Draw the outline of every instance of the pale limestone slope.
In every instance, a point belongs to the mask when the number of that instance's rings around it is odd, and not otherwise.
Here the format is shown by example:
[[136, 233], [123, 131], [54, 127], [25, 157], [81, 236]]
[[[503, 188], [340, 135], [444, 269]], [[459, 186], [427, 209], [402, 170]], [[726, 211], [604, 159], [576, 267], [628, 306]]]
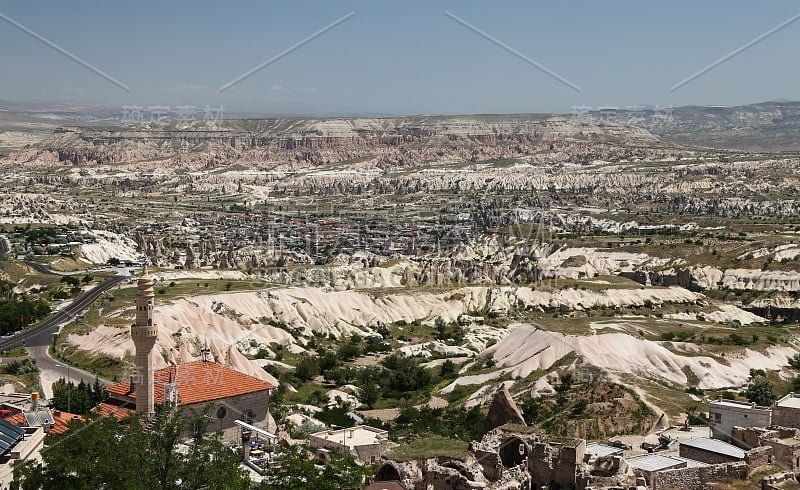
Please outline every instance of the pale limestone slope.
[[671, 351], [659, 342], [653, 342], [622, 333], [613, 333], [590, 336], [568, 336], [558, 333], [539, 329], [532, 325], [522, 324], [503, 340], [485, 351], [494, 358], [501, 369], [488, 374], [461, 377], [441, 391], [446, 394], [458, 385], [480, 384], [507, 374], [514, 378], [523, 378], [538, 370], [548, 370], [559, 360], [573, 353], [581, 358], [585, 363], [616, 374], [630, 374], [646, 379], [656, 379], [687, 387], [690, 383], [684, 371], [687, 367], [699, 380], [698, 387], [702, 389], [717, 389], [741, 386], [748, 382], [750, 369], [754, 367], [770, 370], [779, 370], [788, 364], [788, 358], [797, 353], [791, 347], [770, 347], [764, 353], [748, 349], [726, 357], [728, 366], [709, 356], [684, 356]]

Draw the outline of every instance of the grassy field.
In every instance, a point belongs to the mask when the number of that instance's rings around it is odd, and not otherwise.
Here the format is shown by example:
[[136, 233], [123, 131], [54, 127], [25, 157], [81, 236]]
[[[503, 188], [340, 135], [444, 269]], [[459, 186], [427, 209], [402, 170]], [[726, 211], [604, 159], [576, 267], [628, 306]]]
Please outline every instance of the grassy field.
[[404, 462], [436, 456], [444, 456], [462, 460], [466, 460], [470, 455], [468, 442], [454, 439], [450, 439], [437, 436], [419, 439], [403, 443], [388, 451], [385, 456], [388, 459], [400, 462]]
[[0, 357], [5, 358], [27, 357], [29, 355], [26, 347], [22, 346], [0, 352]]

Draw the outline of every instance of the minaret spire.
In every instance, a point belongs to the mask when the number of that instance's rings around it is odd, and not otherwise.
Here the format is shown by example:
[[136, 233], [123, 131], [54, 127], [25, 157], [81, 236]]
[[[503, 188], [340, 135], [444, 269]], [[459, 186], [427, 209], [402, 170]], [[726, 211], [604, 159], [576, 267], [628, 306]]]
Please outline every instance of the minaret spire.
[[154, 376], [152, 351], [159, 331], [153, 321], [154, 295], [153, 282], [148, 273], [145, 264], [141, 275], [138, 280], [136, 296], [136, 322], [131, 327], [131, 335], [136, 351], [135, 355], [137, 378], [135, 393], [137, 413], [141, 415], [152, 415], [154, 411]]

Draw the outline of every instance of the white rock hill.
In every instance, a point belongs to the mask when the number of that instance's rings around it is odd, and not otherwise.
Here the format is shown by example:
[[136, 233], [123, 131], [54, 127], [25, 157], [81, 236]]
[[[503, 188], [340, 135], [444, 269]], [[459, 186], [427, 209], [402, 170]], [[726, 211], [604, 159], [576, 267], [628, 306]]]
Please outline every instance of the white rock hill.
[[494, 358], [501, 369], [487, 374], [461, 377], [443, 389], [443, 393], [451, 392], [454, 386], [483, 383], [507, 374], [514, 378], [523, 378], [538, 370], [547, 370], [566, 355], [573, 353], [582, 358], [586, 363], [614, 373], [631, 374], [645, 378], [654, 378], [687, 387], [689, 381], [684, 370], [688, 368], [699, 380], [698, 387], [702, 389], [718, 389], [742, 386], [748, 381], [750, 368], [755, 367], [770, 370], [782, 369], [797, 351], [789, 347], [770, 347], [763, 353], [748, 349], [726, 356], [727, 366], [713, 357], [697, 355], [684, 356], [671, 351], [659, 342], [653, 342], [622, 333], [612, 333], [589, 336], [566, 336], [559, 333], [542, 330], [530, 324], [520, 324], [512, 333], [500, 342], [485, 351]]

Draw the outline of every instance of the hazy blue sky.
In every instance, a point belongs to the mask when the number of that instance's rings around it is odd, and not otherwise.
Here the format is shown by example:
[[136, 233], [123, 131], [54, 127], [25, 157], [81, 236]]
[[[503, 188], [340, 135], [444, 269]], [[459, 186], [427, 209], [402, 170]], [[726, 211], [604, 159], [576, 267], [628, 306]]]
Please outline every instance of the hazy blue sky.
[[[117, 105], [208, 105], [270, 113], [464, 113], [569, 112], [571, 106], [601, 106], [713, 104], [739, 104], [778, 99], [800, 99], [799, 20], [672, 93], [670, 87], [800, 12], [798, 2], [777, 0], [766, 2], [721, 0], [652, 2], [637, 0], [458, 2], [301, 1], [272, 2], [166, 1], [0, 2], [0, 12], [66, 49], [129, 86], [128, 93], [4, 21], [0, 21], [0, 99], [18, 101], [62, 101]], [[221, 94], [218, 88], [352, 11], [356, 15]], [[580, 87], [577, 92], [444, 15], [446, 9]]]

